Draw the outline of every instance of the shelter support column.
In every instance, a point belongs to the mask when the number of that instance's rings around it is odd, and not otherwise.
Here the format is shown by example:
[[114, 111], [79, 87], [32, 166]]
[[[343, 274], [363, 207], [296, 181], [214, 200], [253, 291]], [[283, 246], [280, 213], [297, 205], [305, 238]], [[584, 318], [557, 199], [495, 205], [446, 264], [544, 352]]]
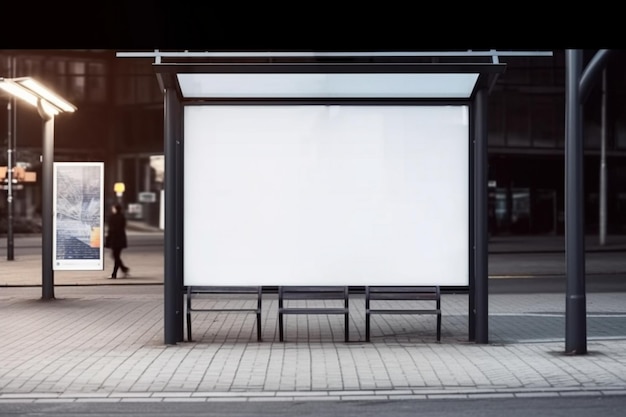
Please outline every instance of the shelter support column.
[[470, 319], [474, 321], [474, 335], [470, 334], [470, 338], [474, 337], [476, 343], [484, 344], [488, 343], [488, 189], [487, 114], [487, 90], [483, 88], [476, 92], [474, 104], [474, 206], [474, 274], [473, 285], [470, 285], [470, 298], [473, 294], [473, 310]]
[[173, 88], [166, 88], [164, 96], [164, 134], [165, 166], [165, 218], [164, 241], [164, 344], [175, 344], [183, 340], [184, 307], [181, 259], [182, 259], [181, 229], [182, 221], [182, 199], [176, 199], [181, 181], [181, 167], [179, 162], [181, 153], [181, 106]]

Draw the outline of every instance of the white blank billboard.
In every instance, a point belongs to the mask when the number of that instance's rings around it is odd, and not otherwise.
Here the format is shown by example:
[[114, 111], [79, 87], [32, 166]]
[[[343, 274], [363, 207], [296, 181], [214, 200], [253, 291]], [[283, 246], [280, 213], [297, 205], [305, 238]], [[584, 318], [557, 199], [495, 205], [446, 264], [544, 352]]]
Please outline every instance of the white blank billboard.
[[423, 285], [466, 286], [469, 278], [469, 120], [468, 106], [339, 105], [205, 105], [184, 107], [184, 237], [183, 256], [185, 285], [355, 285]]

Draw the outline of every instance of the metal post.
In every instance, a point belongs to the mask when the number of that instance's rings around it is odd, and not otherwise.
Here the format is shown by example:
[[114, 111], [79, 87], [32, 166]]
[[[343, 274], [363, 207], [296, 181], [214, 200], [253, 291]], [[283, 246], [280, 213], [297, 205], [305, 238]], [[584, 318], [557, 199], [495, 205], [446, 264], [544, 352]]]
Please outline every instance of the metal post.
[[607, 88], [606, 69], [604, 69], [602, 75], [602, 90], [601, 113], [601, 147], [600, 162], [599, 207], [599, 241], [600, 245], [604, 246], [606, 242], [607, 216], [607, 179], [606, 156], [607, 124]]
[[[470, 143], [471, 148], [469, 163], [469, 171], [471, 176], [469, 183], [469, 211], [468, 215], [469, 225], [469, 251], [468, 256], [469, 260], [468, 299], [468, 341], [475, 342], [476, 338], [476, 330], [475, 326], [476, 318], [475, 293], [475, 275], [476, 271], [475, 267], [476, 255], [475, 227], [476, 227], [475, 195], [476, 179], [476, 142], [475, 135], [472, 135]], [[471, 111], [473, 121], [475, 114], [472, 106]]]
[[[183, 245], [184, 237], [184, 221], [183, 214], [184, 208], [183, 204], [184, 198], [184, 175], [183, 154], [182, 125], [183, 109], [180, 102], [176, 100], [176, 111], [175, 115], [177, 123], [176, 128], [178, 133], [175, 148], [176, 152], [175, 157], [175, 178], [174, 182], [175, 186], [175, 208], [176, 216], [175, 225], [171, 225], [176, 229], [175, 238], [176, 251], [175, 266], [177, 280], [176, 284], [179, 292], [176, 298], [177, 305], [177, 311], [184, 311], [184, 290], [185, 292], [184, 279], [183, 257], [184, 249]], [[183, 333], [184, 323], [182, 314], [177, 317], [177, 336], [179, 341], [183, 341]]]
[[488, 344], [488, 163], [487, 140], [487, 90], [483, 88], [477, 91], [474, 104], [476, 108], [474, 121], [475, 125], [475, 200], [474, 204], [475, 210], [475, 262], [474, 266], [475, 274], [474, 282], [475, 304], [475, 343]]
[[[7, 178], [8, 180], [7, 189], [7, 260], [14, 260], [14, 209], [13, 186], [13, 168], [15, 165], [15, 137], [14, 132], [16, 124], [16, 100], [13, 96], [9, 98], [7, 109], [8, 111], [8, 117], [7, 124], [8, 128], [7, 147], [7, 156], [8, 160], [7, 167]], [[15, 78], [16, 68], [16, 57], [8, 57], [11, 76]]]
[[182, 286], [179, 281], [182, 277], [178, 273], [178, 256], [180, 249], [177, 239], [178, 209], [179, 205], [176, 200], [177, 192], [177, 144], [180, 140], [179, 117], [178, 111], [179, 104], [174, 89], [165, 89], [164, 118], [165, 184], [165, 217], [164, 240], [164, 343], [173, 345], [182, 340], [183, 336]]
[[14, 152], [12, 129], [13, 131], [13, 103], [15, 100], [12, 96], [8, 101], [7, 110], [8, 114], [7, 145], [7, 214], [7, 260], [9, 261], [14, 260], [14, 236], [13, 231], [14, 215], [13, 192], [13, 175], [14, 159], [13, 150]]
[[53, 237], [53, 173], [54, 151], [54, 117], [45, 115], [41, 110], [40, 114], [44, 120], [43, 131], [42, 176], [42, 284], [42, 299], [47, 300], [54, 299], [53, 247], [52, 249]]
[[565, 217], [566, 225], [566, 271], [567, 272], [565, 354], [587, 354], [586, 331], [585, 261], [584, 228], [583, 170], [584, 166], [582, 135], [582, 107], [580, 98], [579, 81], [581, 76], [582, 62], [582, 52], [578, 50], [566, 50], [566, 138], [565, 145], [566, 161], [565, 184], [566, 196]]

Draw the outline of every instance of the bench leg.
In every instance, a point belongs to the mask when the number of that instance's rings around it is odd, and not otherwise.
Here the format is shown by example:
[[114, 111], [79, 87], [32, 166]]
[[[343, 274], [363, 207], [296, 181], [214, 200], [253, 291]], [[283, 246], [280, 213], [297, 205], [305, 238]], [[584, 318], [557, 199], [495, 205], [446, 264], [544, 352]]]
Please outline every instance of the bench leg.
[[257, 341], [261, 342], [262, 340], [261, 318], [261, 313], [257, 313], [256, 317], [257, 333]]
[[441, 323], [442, 319], [441, 314], [438, 314], [437, 317], [437, 341], [439, 342], [441, 339]]
[[365, 290], [365, 332], [366, 342], [370, 342], [370, 291], [370, 287], [366, 285]]
[[188, 310], [187, 313], [187, 341], [190, 342], [192, 341], [191, 319], [191, 314]]
[[278, 317], [279, 335], [279, 341], [282, 342], [283, 342], [284, 338], [283, 323], [283, 314], [279, 312]]
[[344, 316], [345, 338], [345, 342], [349, 342], [349, 292], [348, 287], [344, 287], [344, 307], [346, 310], [346, 312]]

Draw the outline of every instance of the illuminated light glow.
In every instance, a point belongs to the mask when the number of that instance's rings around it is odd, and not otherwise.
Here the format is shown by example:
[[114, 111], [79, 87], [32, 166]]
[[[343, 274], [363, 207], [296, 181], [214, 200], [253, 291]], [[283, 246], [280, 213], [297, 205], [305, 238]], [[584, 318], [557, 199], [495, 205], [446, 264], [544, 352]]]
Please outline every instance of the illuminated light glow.
[[55, 116], [59, 114], [59, 112], [56, 107], [53, 106], [45, 100], [41, 99], [38, 99], [41, 101], [41, 105], [44, 111], [44, 112], [50, 116]]
[[38, 98], [33, 94], [27, 90], [20, 86], [8, 80], [2, 80], [0, 83], [0, 88], [4, 90], [10, 94], [15, 96], [19, 98], [36, 107]]
[[18, 81], [19, 84], [28, 89], [31, 90], [40, 96], [45, 100], [54, 106], [65, 112], [73, 112], [77, 109], [68, 102], [60, 97], [56, 94], [33, 79], [31, 78], [26, 78], [26, 79]]
[[0, 78], [0, 88], [12, 95], [26, 102], [35, 107], [38, 107], [38, 102], [41, 102], [41, 110], [50, 116], [55, 116], [62, 112], [74, 112], [76, 107], [39, 83], [31, 78], [5, 79]]
[[217, 98], [467, 98], [471, 96], [478, 78], [478, 73], [468, 73], [448, 74], [444, 73], [394, 74], [380, 73], [362, 74], [306, 73], [284, 74], [232, 74], [228, 73], [192, 74], [183, 73], [177, 75], [183, 97], [188, 98], [212, 97]]
[[119, 193], [123, 193], [125, 190], [125, 184], [122, 182], [116, 182], [114, 185], [114, 192]]

